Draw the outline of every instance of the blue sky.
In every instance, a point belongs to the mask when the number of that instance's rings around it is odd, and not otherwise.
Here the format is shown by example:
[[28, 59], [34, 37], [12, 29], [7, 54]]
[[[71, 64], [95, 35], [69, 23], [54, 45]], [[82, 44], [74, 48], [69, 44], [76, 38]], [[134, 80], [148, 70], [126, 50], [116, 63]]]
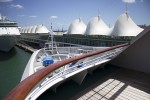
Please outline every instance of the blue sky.
[[145, 24], [150, 25], [150, 0], [0, 0], [0, 10], [1, 14], [7, 16], [9, 19], [17, 21], [19, 26], [23, 26], [39, 24], [43, 24], [47, 26], [49, 28], [51, 24], [49, 23], [53, 23], [53, 27], [56, 29], [61, 29], [62, 25], [65, 29], [67, 29], [70, 23], [75, 19], [81, 17], [83, 21], [84, 21], [86, 25], [90, 20], [93, 17], [98, 15], [99, 14], [106, 24], [111, 26], [114, 25], [114, 24], [116, 20], [119, 15], [125, 12], [125, 2], [127, 2], [128, 6], [128, 10], [129, 14], [136, 24]]

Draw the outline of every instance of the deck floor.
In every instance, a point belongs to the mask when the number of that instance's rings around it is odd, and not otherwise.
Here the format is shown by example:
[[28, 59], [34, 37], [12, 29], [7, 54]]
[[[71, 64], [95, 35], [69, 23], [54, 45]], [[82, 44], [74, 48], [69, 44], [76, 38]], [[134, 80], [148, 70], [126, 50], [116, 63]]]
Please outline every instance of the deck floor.
[[116, 72], [115, 72], [111, 75], [110, 76], [105, 78], [106, 79], [101, 80], [95, 84], [78, 94], [74, 97], [71, 99], [84, 100], [150, 100], [150, 75], [141, 72], [125, 69], [121, 68], [121, 69]]

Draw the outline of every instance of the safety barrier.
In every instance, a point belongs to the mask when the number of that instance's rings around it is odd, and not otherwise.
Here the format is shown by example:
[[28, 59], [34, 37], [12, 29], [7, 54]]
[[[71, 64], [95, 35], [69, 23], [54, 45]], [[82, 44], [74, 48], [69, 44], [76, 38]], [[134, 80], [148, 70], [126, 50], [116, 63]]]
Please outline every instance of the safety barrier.
[[73, 62], [89, 57], [104, 53], [105, 52], [113, 50], [117, 48], [121, 48], [129, 45], [129, 43], [125, 43], [127, 44], [123, 44], [115, 46], [101, 50], [96, 51], [85, 54], [78, 56], [68, 59], [61, 61], [57, 63], [55, 63], [35, 73], [24, 80], [20, 83], [12, 90], [4, 97], [4, 100], [24, 100], [26, 97], [35, 86], [44, 78], [57, 69], [70, 63]]

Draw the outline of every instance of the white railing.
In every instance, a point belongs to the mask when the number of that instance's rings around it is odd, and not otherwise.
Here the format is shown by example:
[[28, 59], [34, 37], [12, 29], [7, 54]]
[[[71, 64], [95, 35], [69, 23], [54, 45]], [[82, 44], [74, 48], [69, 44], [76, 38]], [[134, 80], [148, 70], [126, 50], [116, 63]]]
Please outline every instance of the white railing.
[[[114, 49], [97, 55], [92, 57], [87, 57], [91, 59], [86, 60], [87, 58], [77, 61], [76, 64], [72, 65], [74, 66], [69, 67], [70, 64], [69, 64], [65, 66], [63, 66], [59, 69], [56, 70], [60, 70], [57, 74], [55, 71], [51, 73], [47, 76], [35, 86], [32, 90], [28, 95], [26, 98], [26, 100], [31, 99], [43, 88], [52, 82], [58, 79], [59, 78], [65, 78], [65, 75], [67, 75], [78, 70], [81, 70], [81, 72], [83, 68], [86, 69], [90, 68], [96, 65], [100, 65], [101, 64], [100, 62], [102, 61], [111, 59], [118, 55], [118, 54], [122, 52], [125, 47], [121, 47], [121, 48]], [[82, 67], [77, 67], [81, 65], [81, 64], [79, 63], [83, 62], [82, 65]], [[54, 85], [53, 83], [52, 87]]]

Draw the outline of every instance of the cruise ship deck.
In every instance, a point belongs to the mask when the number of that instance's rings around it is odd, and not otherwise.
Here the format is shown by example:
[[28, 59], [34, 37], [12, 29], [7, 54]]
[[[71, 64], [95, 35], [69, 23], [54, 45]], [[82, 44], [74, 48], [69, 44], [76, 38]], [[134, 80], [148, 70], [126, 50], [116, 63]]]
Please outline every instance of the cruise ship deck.
[[[143, 31], [133, 40], [129, 43], [115, 46], [101, 50], [89, 53], [61, 61], [57, 63], [50, 65], [42, 70], [41, 70], [27, 78], [13, 89], [4, 99], [5, 100], [13, 99], [14, 100], [22, 98], [34, 100], [40, 95], [34, 95], [36, 91], [36, 93], [40, 92], [40, 90], [44, 89], [43, 87], [48, 85], [43, 85], [43, 83], [51, 81], [51, 78], [47, 77], [48, 74], [52, 72], [61, 67], [72, 62], [86, 58], [90, 57], [94, 57], [95, 55], [100, 57], [101, 54], [107, 54], [106, 59], [108, 55], [111, 60], [106, 64], [111, 65], [110, 68], [113, 66], [118, 66], [119, 68], [115, 71], [113, 73], [109, 73], [106, 77], [103, 73], [96, 83], [92, 83], [92, 85], [89, 85], [80, 92], [74, 93], [75, 94], [66, 99], [91, 100], [115, 100], [113, 99], [120, 100], [150, 100], [150, 72], [149, 52], [150, 50], [149, 44], [150, 32], [150, 27], [149, 27]], [[86, 82], [82, 83], [83, 79], [84, 79], [88, 71], [83, 71], [83, 69], [79, 75], [83, 76], [81, 80], [81, 77], [75, 77], [75, 81], [83, 86], [88, 84], [88, 82]], [[120, 49], [124, 47], [126, 47], [125, 49], [114, 58], [112, 59], [110, 55], [117, 51], [119, 51], [115, 49]], [[54, 86], [54, 90], [58, 87], [59, 83], [58, 83]], [[63, 77], [56, 76], [60, 79], [64, 79], [64, 75]], [[106, 73], [107, 66], [105, 66], [104, 71]], [[108, 52], [106, 51], [111, 51], [112, 49], [112, 53], [107, 53]], [[30, 92], [31, 89], [36, 89], [32, 91]], [[66, 93], [66, 88], [63, 92]], [[57, 97], [59, 97], [59, 94], [57, 94]], [[47, 81], [42, 81], [45, 79]], [[82, 68], [86, 68], [85, 66]], [[51, 86], [54, 84], [50, 84]], [[90, 69], [89, 72], [91, 72]], [[92, 78], [95, 79], [95, 77]], [[69, 95], [68, 92], [67, 95]], [[79, 82], [77, 81], [80, 80]], [[58, 82], [58, 78], [57, 81]], [[62, 91], [61, 94], [62, 95]]]
[[79, 93], [70, 99], [73, 100], [108, 100], [150, 100], [150, 79], [150, 75], [140, 72], [127, 69], [121, 68], [120, 68], [110, 75], [100, 80], [96, 83], [87, 88], [83, 91]]

